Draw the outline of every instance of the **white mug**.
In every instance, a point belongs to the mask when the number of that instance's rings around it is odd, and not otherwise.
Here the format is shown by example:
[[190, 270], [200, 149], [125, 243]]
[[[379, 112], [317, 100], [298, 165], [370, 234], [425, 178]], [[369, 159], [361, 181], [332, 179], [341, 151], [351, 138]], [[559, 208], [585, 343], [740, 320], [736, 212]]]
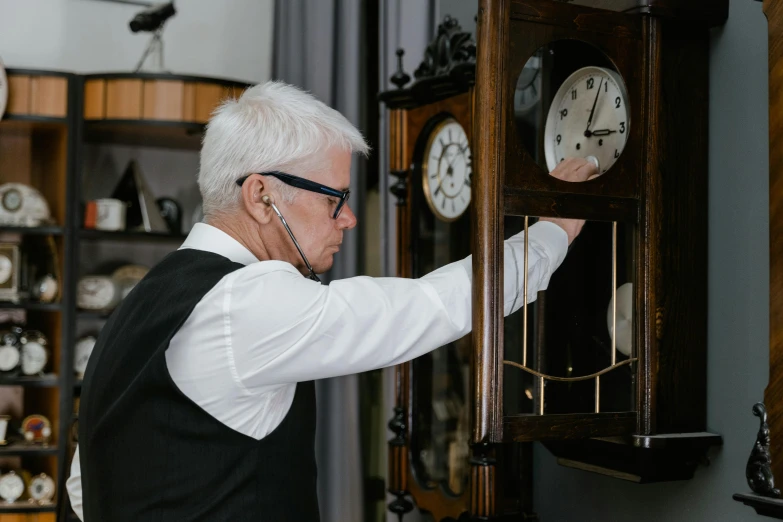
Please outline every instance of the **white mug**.
[[3, 445], [7, 444], [6, 437], [7, 430], [8, 424], [11, 418], [9, 415], [0, 415], [0, 445]]
[[115, 231], [120, 231], [125, 229], [126, 215], [126, 206], [124, 202], [118, 199], [104, 198], [95, 201], [96, 207], [96, 217], [95, 228], [100, 230]]

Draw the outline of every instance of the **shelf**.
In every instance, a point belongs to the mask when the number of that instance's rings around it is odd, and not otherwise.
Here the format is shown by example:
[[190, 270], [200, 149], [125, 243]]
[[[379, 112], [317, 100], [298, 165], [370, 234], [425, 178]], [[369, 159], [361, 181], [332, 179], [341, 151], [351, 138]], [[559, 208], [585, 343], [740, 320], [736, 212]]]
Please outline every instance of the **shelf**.
[[63, 233], [63, 228], [55, 226], [28, 227], [14, 226], [8, 226], [0, 225], [0, 234], [4, 233], [8, 233], [28, 235], [48, 235], [61, 236]]
[[783, 519], [783, 500], [765, 497], [750, 492], [748, 493], [738, 493], [733, 495], [733, 499], [746, 505], [754, 508], [757, 514], [778, 519]]
[[116, 231], [88, 230], [84, 229], [79, 232], [79, 238], [90, 240], [134, 241], [162, 241], [183, 242], [187, 236], [182, 234], [161, 233], [151, 232], [127, 231]]
[[17, 513], [48, 513], [57, 511], [57, 505], [53, 503], [45, 505], [41, 505], [25, 501], [21, 501], [17, 502], [11, 503], [0, 502], [0, 514]]
[[5, 301], [0, 301], [0, 309], [23, 309], [35, 311], [59, 311], [63, 308], [61, 303], [55, 303], [23, 302], [16, 303]]
[[0, 446], [0, 457], [11, 456], [29, 456], [56, 455], [58, 451], [57, 445], [50, 445], [46, 446], [38, 445], [30, 445], [23, 443], [12, 443], [6, 446]]
[[35, 387], [57, 387], [59, 384], [59, 376], [55, 374], [48, 374], [43, 376], [23, 376], [8, 378], [0, 377], [0, 386], [12, 386]]
[[94, 311], [84, 310], [77, 310], [77, 315], [78, 319], [83, 320], [106, 320], [111, 316], [111, 312]]
[[95, 143], [118, 144], [137, 146], [157, 147], [183, 149], [196, 151], [200, 149], [205, 126], [198, 123], [164, 121], [154, 120], [101, 120], [103, 121], [85, 121], [85, 138], [87, 142]]

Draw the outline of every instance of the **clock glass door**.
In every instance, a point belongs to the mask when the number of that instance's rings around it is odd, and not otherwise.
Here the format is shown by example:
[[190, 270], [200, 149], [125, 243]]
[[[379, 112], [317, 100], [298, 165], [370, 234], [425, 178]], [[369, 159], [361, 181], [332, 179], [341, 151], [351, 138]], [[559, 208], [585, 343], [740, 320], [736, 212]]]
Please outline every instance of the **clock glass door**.
[[[441, 486], [454, 495], [462, 494], [467, 487], [469, 475], [469, 415], [470, 335], [412, 361], [412, 421], [411, 453], [414, 471], [419, 484], [431, 488]], [[469, 171], [466, 164], [470, 161], [466, 137], [454, 120], [442, 120], [429, 135], [429, 139], [419, 144], [421, 149], [412, 180], [412, 237], [413, 277], [419, 277], [470, 254], [470, 216], [467, 210], [469, 191], [449, 184], [456, 180], [464, 186]], [[446, 210], [437, 216], [433, 212], [440, 209], [443, 201], [447, 201]], [[434, 187], [432, 180], [437, 180], [440, 175], [441, 183]], [[447, 189], [437, 189], [445, 183], [449, 183]], [[452, 207], [452, 200], [456, 200], [456, 213]], [[445, 198], [440, 192], [446, 190]]]
[[[580, 235], [572, 244], [564, 261], [552, 277], [546, 290], [539, 292], [532, 303], [505, 320], [503, 407], [505, 416], [634, 412], [637, 356], [634, 283], [637, 267], [636, 222], [625, 217], [607, 215], [605, 219], [587, 221]], [[610, 61], [596, 47], [572, 40], [553, 42], [541, 48], [525, 62], [517, 79], [513, 111], [517, 141], [529, 159], [545, 173], [551, 171], [566, 157], [588, 158], [598, 163], [601, 174], [611, 171], [623, 154], [631, 124], [625, 83]], [[526, 211], [524, 198], [520, 197], [519, 208], [505, 219], [505, 238], [534, 225], [538, 219], [533, 211]], [[525, 189], [532, 200], [537, 189], [524, 181], [529, 174], [524, 172], [520, 177], [506, 176], [511, 189]], [[559, 186], [559, 190], [567, 192], [572, 188]]]

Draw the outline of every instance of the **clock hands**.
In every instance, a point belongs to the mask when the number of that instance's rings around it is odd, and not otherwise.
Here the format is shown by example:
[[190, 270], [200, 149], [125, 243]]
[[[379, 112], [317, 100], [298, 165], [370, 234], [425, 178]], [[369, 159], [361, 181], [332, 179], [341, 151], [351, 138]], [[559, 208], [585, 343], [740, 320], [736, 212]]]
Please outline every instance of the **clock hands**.
[[589, 133], [593, 136], [606, 136], [617, 132], [616, 130], [602, 129], [600, 130], [596, 130]]
[[585, 137], [589, 137], [594, 134], [589, 129], [592, 121], [599, 96], [600, 96], [601, 88], [603, 82], [603, 78], [601, 78], [598, 89], [591, 111], [587, 124], [587, 127], [584, 133]]

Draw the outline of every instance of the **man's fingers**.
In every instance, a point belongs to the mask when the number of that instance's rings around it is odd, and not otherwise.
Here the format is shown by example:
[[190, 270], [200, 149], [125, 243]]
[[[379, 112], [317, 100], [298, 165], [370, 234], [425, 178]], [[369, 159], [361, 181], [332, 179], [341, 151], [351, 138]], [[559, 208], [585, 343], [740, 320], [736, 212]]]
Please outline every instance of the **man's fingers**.
[[592, 162], [588, 162], [580, 167], [576, 170], [576, 176], [578, 180], [586, 180], [598, 174], [598, 169]]

